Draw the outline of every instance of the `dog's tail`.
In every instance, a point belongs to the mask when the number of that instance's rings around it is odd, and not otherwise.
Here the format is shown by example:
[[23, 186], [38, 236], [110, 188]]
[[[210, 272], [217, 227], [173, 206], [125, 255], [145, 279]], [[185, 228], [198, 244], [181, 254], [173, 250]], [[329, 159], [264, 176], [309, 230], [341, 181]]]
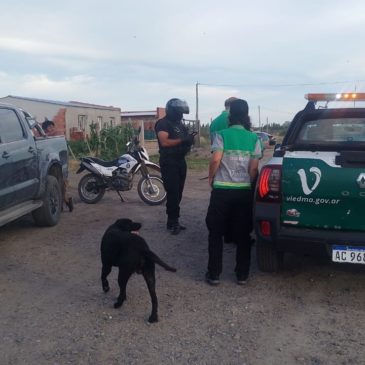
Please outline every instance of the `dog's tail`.
[[176, 269], [170, 266], [160, 259], [155, 253], [150, 250], [147, 250], [143, 252], [143, 253], [146, 258], [152, 261], [161, 266], [168, 271], [174, 272], [178, 271]]

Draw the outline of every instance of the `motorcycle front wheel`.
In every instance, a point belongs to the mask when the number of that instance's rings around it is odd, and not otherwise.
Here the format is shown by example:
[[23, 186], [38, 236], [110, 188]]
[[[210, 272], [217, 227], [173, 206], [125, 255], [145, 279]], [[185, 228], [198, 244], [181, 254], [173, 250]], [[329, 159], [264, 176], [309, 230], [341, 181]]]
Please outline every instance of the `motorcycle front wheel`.
[[137, 190], [140, 197], [146, 204], [151, 205], [159, 205], [163, 203], [166, 199], [166, 192], [164, 188], [163, 182], [160, 176], [154, 175], [150, 175], [149, 178], [145, 176], [142, 176], [138, 183]]
[[89, 173], [81, 178], [78, 185], [78, 191], [80, 199], [84, 202], [88, 204], [94, 204], [101, 200], [105, 193], [105, 188], [102, 180], [99, 176]]

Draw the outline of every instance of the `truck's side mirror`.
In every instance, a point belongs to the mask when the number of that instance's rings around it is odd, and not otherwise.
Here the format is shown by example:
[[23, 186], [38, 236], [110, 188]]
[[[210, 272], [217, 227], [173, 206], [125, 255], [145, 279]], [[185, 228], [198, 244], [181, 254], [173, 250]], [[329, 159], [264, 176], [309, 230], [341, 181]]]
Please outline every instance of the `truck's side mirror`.
[[274, 148], [274, 151], [280, 150], [281, 146], [281, 143], [277, 143]]
[[274, 150], [273, 157], [283, 157], [284, 153], [285, 152], [281, 150], [281, 148], [282, 144], [279, 143], [275, 145]]
[[32, 117], [26, 117], [26, 119], [30, 128], [32, 129], [33, 128], [37, 125], [37, 121]]

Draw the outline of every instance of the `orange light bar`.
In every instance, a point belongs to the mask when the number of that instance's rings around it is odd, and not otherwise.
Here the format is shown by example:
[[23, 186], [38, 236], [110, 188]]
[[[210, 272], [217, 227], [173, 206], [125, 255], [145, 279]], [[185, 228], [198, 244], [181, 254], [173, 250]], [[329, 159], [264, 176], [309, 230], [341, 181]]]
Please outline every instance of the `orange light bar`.
[[365, 93], [348, 92], [346, 93], [310, 93], [305, 95], [305, 98], [309, 101], [365, 101]]

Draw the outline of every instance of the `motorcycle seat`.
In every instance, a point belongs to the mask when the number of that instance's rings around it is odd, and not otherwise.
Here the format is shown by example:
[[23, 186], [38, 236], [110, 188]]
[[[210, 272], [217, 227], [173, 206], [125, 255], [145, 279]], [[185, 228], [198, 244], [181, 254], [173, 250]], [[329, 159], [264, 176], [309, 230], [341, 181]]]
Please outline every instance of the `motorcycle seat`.
[[118, 159], [113, 160], [111, 161], [107, 161], [94, 157], [93, 157], [89, 159], [96, 163], [104, 167], [107, 167], [118, 166]]

